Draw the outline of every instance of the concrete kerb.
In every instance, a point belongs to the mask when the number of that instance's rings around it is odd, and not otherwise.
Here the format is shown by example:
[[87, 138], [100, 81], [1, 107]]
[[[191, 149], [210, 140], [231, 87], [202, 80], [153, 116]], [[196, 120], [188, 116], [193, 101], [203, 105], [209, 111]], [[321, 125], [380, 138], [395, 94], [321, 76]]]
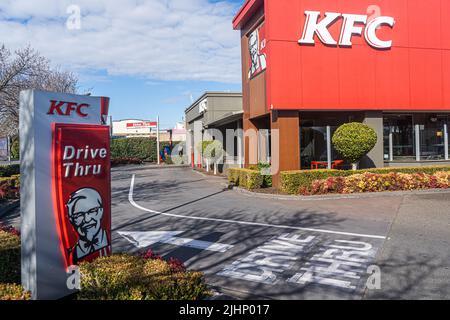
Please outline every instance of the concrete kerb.
[[241, 188], [234, 186], [231, 184], [224, 183], [223, 185], [227, 188], [234, 191], [249, 197], [265, 199], [296, 201], [309, 201], [332, 200], [355, 199], [368, 198], [391, 197], [395, 197], [413, 195], [442, 194], [450, 194], [450, 189], [434, 189], [424, 190], [402, 191], [373, 192], [371, 193], [345, 194], [316, 195], [309, 196], [291, 195], [268, 194], [250, 191], [246, 189]]

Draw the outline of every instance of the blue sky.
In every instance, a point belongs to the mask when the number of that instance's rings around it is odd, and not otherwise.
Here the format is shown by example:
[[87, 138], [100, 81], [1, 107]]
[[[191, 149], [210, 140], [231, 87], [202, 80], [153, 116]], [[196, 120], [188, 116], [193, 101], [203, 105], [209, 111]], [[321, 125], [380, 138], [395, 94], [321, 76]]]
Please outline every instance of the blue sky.
[[171, 127], [184, 116], [184, 110], [205, 91], [241, 91], [240, 49], [239, 32], [232, 30], [232, 18], [245, 0], [32, 0], [1, 0], [0, 5], [0, 41], [12, 50], [30, 45], [52, 61], [54, 65], [78, 73], [81, 91], [89, 90], [95, 95], [111, 97], [111, 114], [114, 119], [134, 118], [154, 120], [159, 114], [163, 128]]

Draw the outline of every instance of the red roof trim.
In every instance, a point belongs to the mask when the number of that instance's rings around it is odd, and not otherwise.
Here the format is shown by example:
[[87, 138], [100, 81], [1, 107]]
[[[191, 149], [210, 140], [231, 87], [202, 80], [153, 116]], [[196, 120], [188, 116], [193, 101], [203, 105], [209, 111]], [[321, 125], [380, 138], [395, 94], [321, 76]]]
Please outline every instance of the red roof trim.
[[257, 4], [258, 4], [263, 0], [246, 0], [246, 1], [236, 15], [233, 20], [233, 27], [235, 30], [241, 28], [248, 18], [248, 16], [255, 8]]

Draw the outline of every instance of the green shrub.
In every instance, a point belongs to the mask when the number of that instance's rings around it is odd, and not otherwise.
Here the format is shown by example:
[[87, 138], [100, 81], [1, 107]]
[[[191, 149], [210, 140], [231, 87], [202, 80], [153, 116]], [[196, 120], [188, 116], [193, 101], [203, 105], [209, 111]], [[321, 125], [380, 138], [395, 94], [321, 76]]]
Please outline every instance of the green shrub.
[[375, 130], [364, 124], [355, 122], [342, 125], [337, 129], [332, 138], [333, 145], [337, 152], [345, 159], [352, 163], [356, 163], [365, 155], [374, 148], [377, 142], [377, 135]]
[[232, 184], [236, 185], [237, 187], [239, 184], [239, 172], [240, 168], [229, 168], [227, 172], [228, 177], [228, 181]]
[[[129, 158], [138, 159], [142, 161], [151, 162], [157, 162], [158, 157], [157, 152], [157, 142], [155, 138], [120, 138], [116, 139], [111, 139], [111, 159]], [[160, 150], [163, 150], [165, 146], [169, 146], [171, 144], [168, 142], [160, 142]], [[173, 146], [177, 144], [177, 142], [173, 142]]]
[[317, 180], [313, 182], [310, 191], [300, 190], [304, 194], [315, 194], [342, 193], [344, 194], [370, 192], [395, 191], [403, 191], [438, 188], [446, 189], [450, 187], [450, 172], [438, 172], [431, 175], [423, 173], [397, 173], [393, 172], [385, 174], [370, 173], [366, 172], [345, 177], [331, 177], [321, 180]]
[[0, 284], [5, 283], [13, 283], [18, 284], [21, 282], [20, 267], [21, 250], [20, 247], [21, 245], [20, 238], [18, 235], [0, 230]]
[[0, 283], [0, 300], [30, 300], [31, 296], [29, 292], [25, 291], [21, 285], [13, 284], [4, 284]]
[[165, 261], [157, 259], [146, 259], [140, 256], [135, 256], [123, 254], [117, 254], [110, 257], [100, 258], [91, 263], [84, 262], [80, 264], [81, 282], [81, 290], [78, 294], [77, 298], [83, 300], [87, 299], [104, 300], [197, 300], [206, 298], [210, 295], [201, 273], [181, 270], [171, 267], [171, 264]]
[[414, 167], [392, 168], [384, 168], [364, 169], [355, 171], [347, 170], [329, 170], [325, 169], [321, 170], [308, 170], [286, 171], [280, 173], [281, 185], [281, 191], [291, 194], [297, 194], [303, 187], [303, 192], [309, 191], [313, 181], [325, 179], [332, 177], [346, 176], [368, 172], [371, 173], [384, 174], [392, 172], [403, 173], [423, 173], [432, 175], [433, 174], [440, 171], [450, 171], [450, 166], [430, 166], [426, 167]]
[[128, 139], [122, 138], [118, 139], [113, 139], [111, 142], [111, 159], [122, 158], [135, 158], [139, 159], [143, 161], [157, 162], [157, 156], [156, 139], [148, 138], [130, 138]]
[[19, 139], [17, 138], [12, 141], [11, 146], [10, 153], [11, 151], [11, 158], [14, 160], [18, 160], [20, 157], [20, 146]]
[[325, 170], [308, 170], [290, 171], [280, 172], [281, 188], [282, 191], [291, 194], [297, 194], [302, 187], [309, 188], [313, 181], [323, 179], [334, 176], [340, 176], [347, 171], [335, 170]]
[[16, 164], [12, 165], [4, 165], [0, 166], [0, 178], [3, 177], [9, 177], [11, 176], [20, 174], [20, 165]]
[[237, 168], [230, 168], [228, 171], [228, 178], [229, 182], [241, 187], [249, 190], [258, 189], [262, 187], [264, 183], [264, 179], [258, 170], [245, 169]]

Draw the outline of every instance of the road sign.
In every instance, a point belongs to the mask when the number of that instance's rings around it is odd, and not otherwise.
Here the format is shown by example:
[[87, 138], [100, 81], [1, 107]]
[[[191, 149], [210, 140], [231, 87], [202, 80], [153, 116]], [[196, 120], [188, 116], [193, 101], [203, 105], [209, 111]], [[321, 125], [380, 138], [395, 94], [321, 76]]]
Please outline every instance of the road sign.
[[21, 198], [22, 274], [22, 285], [31, 292], [33, 299], [57, 299], [73, 293], [67, 286], [67, 267], [84, 260], [90, 260], [97, 256], [106, 255], [111, 252], [110, 213], [110, 190], [109, 127], [106, 126], [109, 102], [108, 98], [84, 96], [29, 90], [20, 93], [20, 114]]

